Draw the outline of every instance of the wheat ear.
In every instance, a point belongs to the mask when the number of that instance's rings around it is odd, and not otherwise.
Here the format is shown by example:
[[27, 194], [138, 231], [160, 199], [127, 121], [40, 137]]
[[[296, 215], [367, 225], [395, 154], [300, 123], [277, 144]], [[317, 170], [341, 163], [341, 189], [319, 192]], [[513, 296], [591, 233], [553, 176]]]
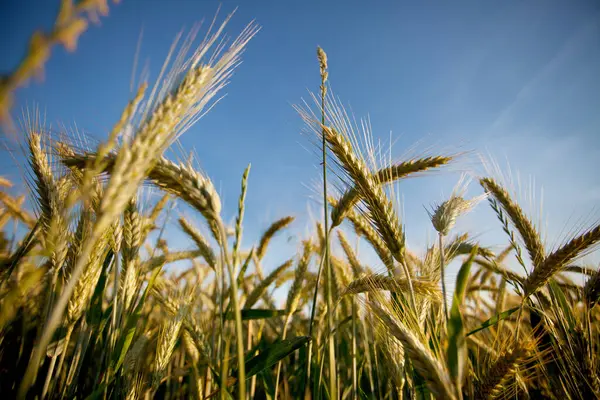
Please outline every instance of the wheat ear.
[[242, 177], [240, 197], [238, 203], [238, 214], [236, 219], [235, 230], [235, 240], [233, 250], [233, 265], [235, 269], [239, 262], [239, 253], [241, 244], [242, 234], [242, 223], [244, 214], [245, 204], [245, 200], [247, 189], [247, 183], [251, 165], [249, 164], [245, 170]]
[[[386, 266], [389, 271], [394, 271], [394, 267], [393, 258], [389, 250], [386, 246], [386, 244], [380, 237], [370, 223], [363, 216], [358, 214], [352, 210], [349, 210], [346, 215], [347, 219], [351, 222], [357, 234], [364, 237], [373, 248], [381, 260]], [[334, 207], [338, 204], [336, 200], [330, 197], [328, 200]]]
[[401, 342], [408, 357], [411, 361], [414, 367], [425, 380], [434, 397], [438, 399], [456, 399], [456, 391], [448, 374], [442, 365], [414, 334], [401, 322], [391, 318], [388, 312], [383, 309], [379, 304], [372, 300], [367, 303], [390, 333]]
[[[390, 183], [416, 173], [421, 172], [447, 164], [452, 160], [452, 157], [436, 156], [422, 158], [405, 161], [391, 166], [382, 168], [374, 174], [373, 179], [376, 183], [383, 184]], [[358, 188], [352, 187], [343, 194], [338, 201], [336, 206], [331, 210], [332, 227], [340, 225], [347, 214], [358, 202], [360, 198]]]
[[527, 350], [524, 348], [518, 348], [506, 352], [490, 367], [482, 381], [477, 385], [476, 392], [476, 398], [485, 399], [495, 399], [503, 392], [505, 383], [516, 373], [518, 365], [520, 365], [527, 355]]
[[369, 217], [373, 222], [380, 236], [394, 257], [398, 262], [403, 263], [404, 237], [403, 232], [398, 219], [391, 203], [379, 185], [376, 184], [364, 162], [356, 156], [349, 141], [342, 135], [332, 128], [328, 127], [323, 127], [323, 134], [328, 143], [330, 148], [354, 182], [361, 196], [367, 205], [369, 210]]
[[[392, 277], [381, 274], [371, 274], [354, 280], [347, 286], [341, 294], [341, 296], [356, 294], [366, 292], [371, 292], [381, 290], [393, 292], [406, 293], [410, 288], [406, 279]], [[441, 300], [442, 297], [437, 283], [423, 279], [413, 279], [412, 282], [415, 294], [429, 298], [437, 302]]]
[[263, 234], [260, 239], [259, 244], [256, 251], [256, 256], [259, 261], [263, 259], [268, 245], [274, 236], [281, 230], [286, 227], [293, 222], [295, 218], [291, 216], [287, 216], [280, 219], [271, 224], [267, 230]]
[[203, 257], [211, 268], [216, 269], [216, 258], [215, 254], [210, 245], [198, 230], [194, 227], [184, 218], [180, 218], [179, 223], [183, 231], [195, 242]]
[[338, 239], [340, 243], [352, 270], [355, 278], [356, 278], [362, 274], [364, 268], [360, 263], [355, 253], [349, 243], [344, 234], [341, 230], [338, 230]]
[[548, 282], [549, 279], [556, 273], [560, 271], [570, 262], [583, 252], [600, 242], [600, 225], [595, 227], [572, 239], [562, 247], [547, 256], [541, 263], [536, 266], [532, 272], [527, 278], [524, 284], [526, 296], [532, 294]]
[[544, 260], [545, 256], [545, 251], [539, 234], [531, 221], [527, 217], [519, 205], [513, 201], [507, 191], [491, 178], [484, 178], [479, 181], [484, 189], [492, 195], [502, 206], [508, 215], [521, 236], [532, 262], [535, 266]]

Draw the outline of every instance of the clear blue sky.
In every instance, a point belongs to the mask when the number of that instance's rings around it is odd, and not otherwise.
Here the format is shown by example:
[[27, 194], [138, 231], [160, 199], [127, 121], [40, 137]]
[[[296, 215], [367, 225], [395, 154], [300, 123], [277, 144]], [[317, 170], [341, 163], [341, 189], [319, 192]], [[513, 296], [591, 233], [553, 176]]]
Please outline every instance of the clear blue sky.
[[[529, 191], [528, 177], [535, 176], [536, 209], [543, 189], [543, 214], [549, 247], [556, 246], [558, 234], [570, 232], [580, 218], [589, 223], [598, 220], [600, 196], [599, 167], [600, 149], [600, 3], [596, 1], [349, 1], [242, 1], [222, 3], [221, 16], [240, 6], [227, 30], [234, 36], [253, 18], [263, 27], [247, 50], [227, 92], [227, 97], [181, 139], [186, 148], [195, 147], [200, 164], [223, 194], [226, 220], [234, 218], [240, 178], [247, 163], [252, 162], [246, 213], [246, 237], [253, 240], [273, 219], [290, 214], [299, 216], [293, 231], [302, 234], [308, 224], [307, 213], [314, 184], [319, 180], [318, 160], [308, 138], [299, 134], [304, 124], [291, 106], [308, 97], [307, 90], [317, 91], [319, 82], [316, 46], [321, 45], [329, 55], [330, 79], [335, 92], [358, 117], [370, 116], [375, 136], [387, 140], [390, 134], [397, 140], [392, 155], [399, 157], [412, 147], [419, 151], [474, 151], [464, 165], [480, 170], [475, 154], [489, 155], [521, 175]], [[219, 3], [210, 1], [123, 0], [120, 5], [111, 5], [110, 15], [83, 34], [75, 54], [56, 49], [46, 67], [44, 82], [18, 90], [14, 116], [27, 104], [39, 106], [49, 123], [73, 125], [95, 137], [103, 139], [130, 97], [130, 81], [137, 41], [143, 29], [140, 62], [148, 60], [151, 73], [157, 73], [176, 33], [200, 20], [212, 18]], [[32, 30], [51, 27], [59, 0], [4, 0], [0, 6], [0, 71], [12, 70], [22, 55]], [[445, 199], [459, 176], [455, 173], [412, 180], [400, 186], [409, 244], [420, 248], [433, 237], [423, 206]], [[507, 243], [486, 203], [481, 205], [458, 226], [480, 235], [487, 244]], [[9, 156], [0, 161], [2, 173], [18, 180], [21, 172], [14, 168]], [[480, 193], [479, 186], [472, 184], [472, 193]], [[294, 240], [284, 248], [295, 247]]]

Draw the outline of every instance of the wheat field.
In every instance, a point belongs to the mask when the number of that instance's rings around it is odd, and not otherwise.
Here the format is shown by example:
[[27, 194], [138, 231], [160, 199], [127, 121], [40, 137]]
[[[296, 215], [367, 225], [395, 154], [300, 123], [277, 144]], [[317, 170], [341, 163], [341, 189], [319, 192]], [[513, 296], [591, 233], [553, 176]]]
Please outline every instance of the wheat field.
[[[476, 176], [480, 195], [465, 199], [467, 180], [460, 182], [449, 197], [427, 209], [436, 236], [435, 242], [423, 252], [410, 251], [406, 243], [406, 231], [392, 183], [449, 167], [462, 154], [436, 154], [388, 163], [375, 150], [359, 145], [369, 133], [353, 120], [330, 92], [326, 51], [318, 47], [315, 59], [321, 78], [312, 101], [296, 108], [320, 154], [322, 168], [319, 195], [323, 216], [284, 263], [265, 273], [262, 266], [275, 238], [291, 226], [294, 216], [283, 216], [263, 228], [261, 239], [247, 249], [242, 244], [246, 195], [252, 179], [251, 166], [242, 171], [237, 216], [231, 225], [223, 220], [220, 194], [209, 177], [197, 167], [197, 159], [169, 159], [166, 152], [217, 100], [241, 61], [242, 53], [259, 28], [253, 22], [223, 47], [221, 39], [229, 16], [198, 44], [187, 40], [169, 56], [170, 62], [153, 87], [142, 82], [102, 142], [91, 145], [76, 135], [59, 135], [45, 128], [37, 112], [30, 113], [17, 135], [26, 156], [26, 182], [31, 188], [31, 208], [25, 207], [25, 196], [12, 196], [8, 188], [25, 186], [0, 177], [0, 390], [1, 398], [151, 399], [509, 399], [600, 399], [600, 273], [596, 267], [577, 262], [600, 242], [600, 224], [566, 236], [560, 246], [550, 249], [542, 239], [544, 232], [514, 199], [513, 189], [494, 176]], [[107, 1], [87, 0], [62, 9], [56, 29], [33, 45], [17, 70], [0, 86], [0, 114], [9, 125], [11, 96], [45, 60], [52, 45], [73, 46], [87, 26], [85, 12], [104, 13]], [[506, 238], [496, 253], [456, 227], [456, 221], [475, 207], [491, 207]], [[168, 219], [195, 244], [193, 249], [182, 250], [169, 241], [165, 226]], [[202, 223], [197, 225], [184, 218], [172, 220], [167, 208], [174, 203], [187, 205]], [[348, 230], [375, 253], [377, 266], [362, 256]], [[460, 266], [455, 285], [447, 285], [444, 273], [450, 264]], [[148, 205], [143, 199], [145, 192], [161, 193], [159, 200]], [[272, 288], [288, 288], [279, 302]]]

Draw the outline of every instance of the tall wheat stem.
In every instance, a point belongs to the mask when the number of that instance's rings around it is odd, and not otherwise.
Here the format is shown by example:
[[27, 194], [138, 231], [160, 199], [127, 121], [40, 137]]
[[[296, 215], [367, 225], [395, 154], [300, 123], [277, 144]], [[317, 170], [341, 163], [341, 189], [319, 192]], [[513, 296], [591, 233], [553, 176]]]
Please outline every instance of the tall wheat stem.
[[311, 340], [308, 345], [307, 356], [307, 361], [306, 378], [304, 382], [304, 392], [305, 398], [311, 398], [308, 394], [308, 384], [310, 380], [311, 374], [312, 351], [313, 345], [313, 330], [317, 299], [318, 299], [318, 291], [319, 285], [322, 269], [324, 262], [324, 258], [322, 253], [320, 260], [315, 286], [309, 324], [309, 332], [308, 336], [312, 339]]
[[355, 300], [353, 295], [352, 300], [352, 399], [357, 400], [358, 398], [357, 370], [357, 356], [356, 352], [357, 348], [356, 336], [357, 332], [356, 315], [356, 305]]
[[226, 244], [227, 240], [225, 229], [219, 217], [218, 222], [222, 244], [223, 259], [227, 267], [230, 279], [231, 297], [235, 319], [236, 340], [238, 363], [238, 398], [241, 400], [245, 399], [246, 394], [245, 371], [245, 353], [243, 335], [241, 312], [237, 293], [238, 291], [237, 279], [235, 272], [227, 254]]
[[[279, 385], [279, 381], [281, 372], [281, 366], [282, 364], [280, 360], [277, 365], [276, 381], [275, 388], [275, 392], [274, 399], [277, 400], [278, 396]], [[282, 335], [282, 340], [285, 340], [286, 338], [288, 325], [290, 320], [291, 315], [287, 315], [285, 320]]]
[[[329, 222], [327, 194], [327, 144], [324, 131], [322, 134], [322, 158], [323, 180], [323, 211], [325, 238], [325, 263], [327, 274], [326, 298], [328, 311], [328, 319], [327, 321], [328, 331], [333, 330], [333, 308], [331, 278], [331, 265], [329, 257], [329, 247], [330, 243], [329, 238], [330, 234], [329, 227]], [[325, 52], [319, 47], [317, 50], [320, 66], [321, 82], [320, 90], [321, 98], [321, 126], [325, 127], [325, 102], [327, 89], [326, 84], [328, 76], [327, 67], [327, 57]], [[329, 372], [329, 394], [331, 399], [337, 399], [336, 382], [335, 355], [335, 344], [334, 335], [329, 335], [328, 340]]]
[[68, 328], [67, 329], [66, 335], [64, 339], [64, 345], [63, 350], [60, 357], [57, 369], [56, 370], [56, 374], [57, 378], [55, 383], [54, 381], [53, 384], [51, 388], [51, 394], [55, 387], [54, 385], [60, 381], [60, 377], [62, 368], [68, 348], [69, 343], [74, 329], [74, 324], [70, 324]]
[[445, 274], [445, 259], [443, 241], [443, 234], [439, 232], [438, 238], [439, 236], [440, 265], [440, 269], [442, 289], [444, 312], [444, 314], [446, 325], [448, 321], [448, 314], [446, 293]]
[[41, 398], [45, 399], [51, 382], [54, 370], [58, 357], [57, 350], [56, 350], [53, 355], [47, 372], [46, 377], [43, 388]]

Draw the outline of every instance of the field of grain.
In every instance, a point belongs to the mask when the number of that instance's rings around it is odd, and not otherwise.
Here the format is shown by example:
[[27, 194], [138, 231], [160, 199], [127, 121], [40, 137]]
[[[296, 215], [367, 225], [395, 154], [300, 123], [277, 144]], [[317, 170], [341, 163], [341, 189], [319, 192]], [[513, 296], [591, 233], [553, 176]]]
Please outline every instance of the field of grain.
[[[230, 225], [222, 219], [220, 192], [193, 159], [170, 160], [164, 153], [217, 101], [258, 27], [252, 23], [223, 47], [220, 36], [228, 20], [217, 23], [199, 45], [187, 40], [172, 52], [170, 64], [153, 87], [142, 83], [103, 142], [95, 144], [47, 130], [38, 115], [31, 112], [17, 136], [27, 157], [26, 179], [32, 190], [34, 208], [23, 207], [25, 198], [11, 195], [8, 188], [24, 184], [0, 178], [0, 393], [2, 398], [163, 399], [489, 399], [510, 398], [589, 399], [600, 398], [600, 273], [596, 267], [577, 263], [582, 256], [593, 252], [600, 241], [600, 226], [597, 222], [575, 234], [565, 236], [561, 245], [550, 250], [541, 238], [544, 232], [517, 203], [512, 188], [498, 177], [478, 176], [470, 184], [480, 186], [480, 196], [466, 198], [467, 178], [458, 184], [450, 196], [426, 209], [438, 237], [424, 253], [413, 252], [406, 244], [405, 227], [399, 213], [398, 197], [388, 189], [395, 181], [444, 169], [463, 155], [441, 154], [389, 163], [376, 150], [360, 145], [370, 138], [329, 92], [328, 58], [323, 48], [316, 49], [315, 65], [321, 73], [312, 101], [296, 107], [321, 155], [322, 173], [319, 197], [325, 214], [286, 262], [265, 274], [262, 263], [273, 239], [286, 230], [295, 218], [290, 216], [273, 221], [253, 247], [242, 247], [246, 192], [251, 189], [251, 166], [241, 173], [237, 218]], [[55, 31], [35, 39], [20, 67], [0, 85], [0, 109], [5, 125], [10, 122], [10, 96], [48, 59], [50, 46], [72, 46], [86, 27], [89, 10], [102, 14], [106, 1], [81, 1], [79, 9], [63, 9]], [[506, 237], [497, 253], [455, 228], [456, 221], [475, 207], [491, 207]], [[169, 203], [187, 204], [202, 222], [202, 227], [180, 217], [178, 228], [194, 242], [194, 250], [178, 250], [164, 230]], [[349, 227], [378, 257], [376, 266], [369, 266], [346, 233]], [[444, 271], [452, 262], [460, 266], [455, 285], [446, 284]], [[143, 191], [161, 192], [160, 201], [143, 205]], [[284, 307], [279, 307], [271, 289], [286, 287]], [[191, 268], [170, 268], [170, 264], [184, 261]], [[190, 48], [195, 49], [191, 58], [178, 57]], [[330, 184], [334, 177], [346, 187]]]

